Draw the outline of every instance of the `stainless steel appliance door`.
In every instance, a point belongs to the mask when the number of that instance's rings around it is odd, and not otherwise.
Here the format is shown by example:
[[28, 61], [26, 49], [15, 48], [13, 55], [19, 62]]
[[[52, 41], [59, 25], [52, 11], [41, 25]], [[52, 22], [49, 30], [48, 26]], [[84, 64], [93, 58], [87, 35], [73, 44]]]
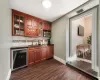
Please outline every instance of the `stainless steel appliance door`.
[[16, 50], [12, 50], [12, 64], [11, 62], [12, 66], [12, 71], [23, 67], [27, 66], [28, 63], [26, 62], [28, 61], [27, 58], [27, 49], [14, 49]]

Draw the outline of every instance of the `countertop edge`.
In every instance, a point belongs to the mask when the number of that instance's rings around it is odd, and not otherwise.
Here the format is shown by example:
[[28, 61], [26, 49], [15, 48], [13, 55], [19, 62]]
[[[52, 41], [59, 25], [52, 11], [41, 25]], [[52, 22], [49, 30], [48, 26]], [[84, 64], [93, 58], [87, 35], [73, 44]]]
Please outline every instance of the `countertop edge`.
[[42, 45], [30, 46], [18, 46], [12, 47], [9, 49], [15, 49], [26, 48], [36, 47], [47, 46], [54, 46], [54, 44], [49, 44], [51, 45]]

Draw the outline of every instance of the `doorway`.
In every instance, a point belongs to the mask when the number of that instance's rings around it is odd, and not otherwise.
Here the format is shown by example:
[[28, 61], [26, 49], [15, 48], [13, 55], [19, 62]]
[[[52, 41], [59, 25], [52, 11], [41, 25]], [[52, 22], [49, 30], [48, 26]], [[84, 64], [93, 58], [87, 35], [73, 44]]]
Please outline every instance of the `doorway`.
[[77, 60], [84, 61], [85, 62], [92, 63], [92, 59], [91, 61], [92, 57], [92, 51], [91, 46], [92, 48], [92, 42], [91, 44], [92, 40], [92, 15], [87, 15], [89, 16], [85, 16], [80, 18], [73, 21], [72, 22], [71, 37], [72, 35], [72, 46], [71, 44], [72, 48], [71, 46], [72, 52], [71, 56], [72, 55], [73, 56], [74, 54], [77, 58]]
[[97, 56], [97, 12], [98, 10], [96, 6], [95, 8], [93, 8], [78, 15], [70, 18], [69, 36], [69, 56], [67, 60], [69, 64], [69, 61], [71, 65], [76, 67], [80, 69], [85, 72], [95, 76], [98, 76], [98, 63], [97, 59], [98, 61]]

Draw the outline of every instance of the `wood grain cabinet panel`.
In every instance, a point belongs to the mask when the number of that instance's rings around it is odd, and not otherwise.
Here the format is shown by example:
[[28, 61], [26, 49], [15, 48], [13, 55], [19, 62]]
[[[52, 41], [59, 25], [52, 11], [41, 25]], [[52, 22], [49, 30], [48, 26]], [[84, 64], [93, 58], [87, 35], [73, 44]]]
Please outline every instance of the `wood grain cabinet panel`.
[[47, 58], [48, 60], [48, 58], [52, 58], [54, 54], [54, 46], [48, 46]]
[[38, 46], [40, 47], [28, 48], [28, 57], [29, 55], [28, 60], [28, 64], [29, 66], [34, 64], [37, 63], [38, 63], [47, 59], [52, 58], [53, 58], [54, 52], [54, 46]]
[[35, 54], [35, 63], [37, 63], [41, 61], [41, 53], [40, 48], [36, 48], [35, 50], [34, 48]]
[[51, 31], [51, 23], [46, 21], [44, 22], [43, 23], [43, 30]]
[[25, 28], [25, 36], [36, 37], [38, 37], [40, 34], [39, 22], [37, 22], [37, 21], [34, 17], [26, 15], [28, 16], [26, 16], [26, 20], [25, 25], [26, 23]]
[[47, 58], [47, 47], [42, 47], [41, 50], [41, 60], [46, 60]]
[[30, 36], [31, 38], [32, 34], [32, 18], [30, 16], [26, 16], [25, 21], [25, 36]]
[[43, 32], [42, 34], [43, 30], [51, 31], [51, 23], [47, 21], [45, 21], [41, 19], [35, 17], [21, 12], [14, 10], [12, 10], [12, 35], [15, 36], [20, 36], [35, 37], [43, 37]]
[[15, 36], [24, 36], [24, 32], [25, 20], [25, 15], [23, 13], [13, 10], [12, 11], [12, 35]]
[[35, 62], [35, 55], [34, 50], [28, 50], [28, 65], [30, 66], [34, 64]]

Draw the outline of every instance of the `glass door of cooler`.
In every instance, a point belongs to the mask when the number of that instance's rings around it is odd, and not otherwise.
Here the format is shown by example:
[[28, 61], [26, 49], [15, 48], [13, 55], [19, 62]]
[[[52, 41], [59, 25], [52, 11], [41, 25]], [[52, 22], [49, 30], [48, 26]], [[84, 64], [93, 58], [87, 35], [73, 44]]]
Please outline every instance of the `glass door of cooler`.
[[27, 51], [25, 50], [16, 50], [14, 51], [13, 52], [13, 70], [18, 69], [27, 65]]

